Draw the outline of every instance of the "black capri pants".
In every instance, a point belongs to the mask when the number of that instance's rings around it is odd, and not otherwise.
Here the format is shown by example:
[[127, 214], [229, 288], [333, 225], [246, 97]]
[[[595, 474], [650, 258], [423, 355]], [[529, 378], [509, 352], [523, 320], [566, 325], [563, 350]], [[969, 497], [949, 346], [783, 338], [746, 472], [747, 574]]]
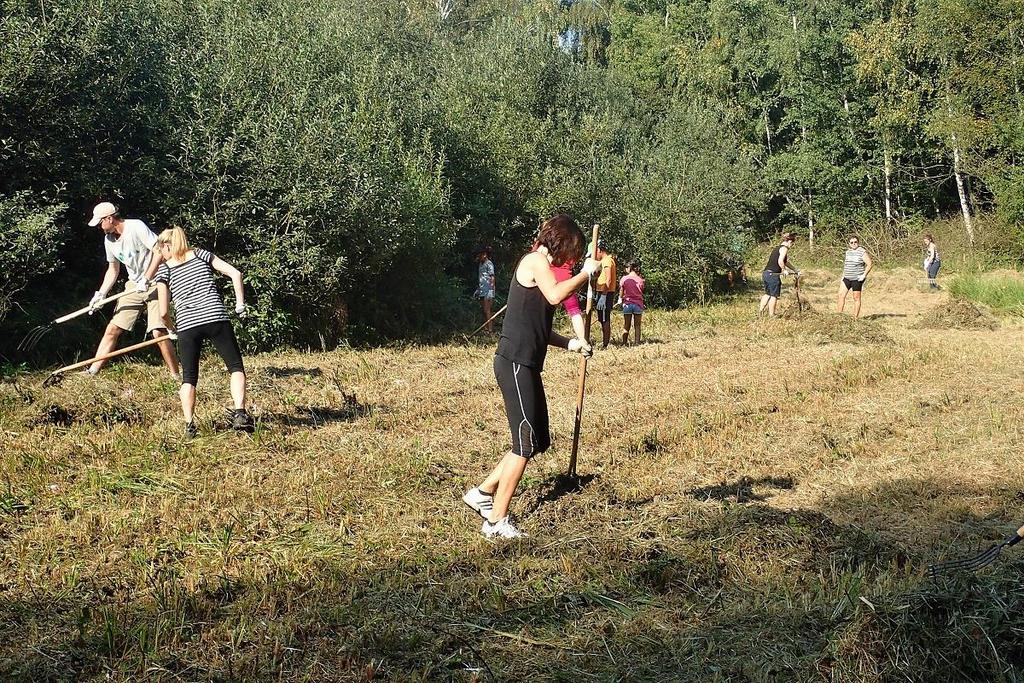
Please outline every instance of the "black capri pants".
[[244, 371], [241, 353], [233, 329], [229, 321], [217, 321], [178, 331], [178, 353], [182, 371], [183, 384], [197, 385], [199, 373], [199, 363], [204, 340], [210, 340], [214, 347], [225, 363], [227, 370], [231, 373]]
[[550, 447], [551, 441], [546, 400], [539, 370], [509, 360], [501, 356], [495, 356], [494, 363], [495, 376], [502, 394], [512, 439], [511, 451], [524, 458], [530, 458], [534, 455], [545, 451]]

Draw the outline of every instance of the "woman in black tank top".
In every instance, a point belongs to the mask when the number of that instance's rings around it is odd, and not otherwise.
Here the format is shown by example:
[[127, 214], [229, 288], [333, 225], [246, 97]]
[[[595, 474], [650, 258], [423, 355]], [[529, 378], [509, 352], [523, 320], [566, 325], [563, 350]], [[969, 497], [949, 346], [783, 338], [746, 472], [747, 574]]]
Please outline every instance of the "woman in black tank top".
[[789, 261], [789, 251], [795, 242], [796, 237], [794, 233], [789, 232], [782, 234], [782, 242], [774, 248], [770, 255], [762, 275], [765, 291], [761, 298], [758, 311], [759, 316], [766, 313], [770, 317], [774, 317], [778, 300], [781, 295], [781, 279], [783, 274], [789, 274], [790, 270], [796, 270]]
[[582, 338], [566, 338], [552, 331], [554, 308], [570, 296], [598, 270], [600, 263], [588, 258], [581, 273], [559, 283], [551, 267], [578, 262], [583, 250], [583, 235], [573, 219], [564, 215], [556, 215], [543, 224], [537, 242], [546, 249], [531, 252], [521, 259], [511, 280], [507, 307], [494, 363], [495, 376], [502, 394], [512, 439], [512, 448], [479, 486], [466, 492], [462, 500], [484, 518], [481, 532], [488, 538], [513, 538], [523, 535], [508, 521], [508, 507], [529, 459], [550, 446], [547, 410], [541, 374], [549, 345], [589, 355], [592, 347]]

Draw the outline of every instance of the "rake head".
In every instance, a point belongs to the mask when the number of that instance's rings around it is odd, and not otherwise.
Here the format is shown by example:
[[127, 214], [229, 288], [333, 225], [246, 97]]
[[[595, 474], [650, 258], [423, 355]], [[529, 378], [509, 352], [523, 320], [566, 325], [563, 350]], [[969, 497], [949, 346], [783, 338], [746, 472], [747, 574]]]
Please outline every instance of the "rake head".
[[934, 578], [945, 573], [964, 571], [969, 571], [973, 572], [990, 565], [995, 561], [1004, 548], [1012, 546], [1023, 540], [1020, 535], [1016, 534], [1001, 543], [992, 546], [986, 550], [972, 557], [929, 565], [928, 570], [929, 577]]
[[19, 344], [17, 348], [21, 352], [26, 353], [34, 349], [40, 341], [52, 328], [52, 323], [46, 325], [38, 326], [29, 331]]
[[51, 387], [59, 385], [63, 381], [64, 377], [64, 373], [53, 373], [44, 380], [42, 387]]

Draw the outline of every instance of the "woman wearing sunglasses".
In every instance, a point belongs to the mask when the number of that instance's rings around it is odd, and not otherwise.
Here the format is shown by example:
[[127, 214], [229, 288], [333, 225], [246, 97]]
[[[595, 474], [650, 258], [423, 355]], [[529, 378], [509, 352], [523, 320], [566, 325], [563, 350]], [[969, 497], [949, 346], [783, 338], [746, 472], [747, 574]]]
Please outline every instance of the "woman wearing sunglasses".
[[860, 246], [859, 236], [853, 234], [848, 241], [848, 248], [845, 252], [844, 264], [837, 304], [837, 313], [843, 313], [848, 292], [853, 292], [854, 304], [854, 317], [859, 319], [862, 301], [862, 291], [867, 275], [871, 272], [873, 265], [872, 259], [864, 247]]

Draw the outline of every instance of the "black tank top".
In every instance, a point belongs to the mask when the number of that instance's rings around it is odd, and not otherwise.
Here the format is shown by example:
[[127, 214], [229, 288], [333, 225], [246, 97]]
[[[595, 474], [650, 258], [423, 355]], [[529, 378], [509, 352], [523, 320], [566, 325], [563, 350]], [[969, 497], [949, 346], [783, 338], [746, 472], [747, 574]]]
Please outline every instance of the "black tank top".
[[511, 282], [507, 302], [507, 306], [496, 354], [508, 360], [533, 368], [542, 371], [552, 328], [555, 306], [550, 305], [538, 286], [523, 287], [514, 273]]
[[782, 269], [779, 264], [780, 250], [781, 252], [782, 245], [780, 245], [775, 247], [772, 251], [765, 269], [767, 271], [775, 273], [781, 273]]

